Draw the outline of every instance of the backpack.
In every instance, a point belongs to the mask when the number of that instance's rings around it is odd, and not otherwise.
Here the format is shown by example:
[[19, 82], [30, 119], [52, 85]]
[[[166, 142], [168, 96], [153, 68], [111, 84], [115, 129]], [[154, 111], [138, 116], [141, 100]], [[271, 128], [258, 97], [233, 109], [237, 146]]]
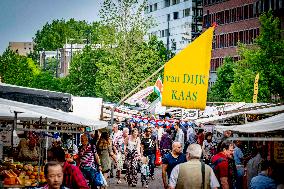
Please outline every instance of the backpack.
[[210, 166], [214, 172], [216, 176], [217, 174], [218, 176], [216, 168], [218, 164], [226, 160], [224, 159], [226, 158], [221, 158], [217, 159], [214, 163], [213, 162]]

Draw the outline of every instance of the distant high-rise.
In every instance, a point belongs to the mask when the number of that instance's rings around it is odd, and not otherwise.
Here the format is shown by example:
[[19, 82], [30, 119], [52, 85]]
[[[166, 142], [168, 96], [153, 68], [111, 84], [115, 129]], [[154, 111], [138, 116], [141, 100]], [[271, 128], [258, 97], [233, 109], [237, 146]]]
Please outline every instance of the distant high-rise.
[[148, 0], [148, 5], [145, 11], [146, 16], [152, 16], [157, 24], [148, 31], [148, 36], [155, 35], [166, 45], [168, 49], [174, 52], [178, 52], [183, 49], [183, 48], [200, 34], [202, 30], [202, 0]]
[[209, 87], [213, 85], [216, 80], [216, 72], [217, 68], [223, 64], [223, 61], [226, 56], [232, 57], [236, 60], [240, 59], [237, 54], [236, 49], [238, 41], [239, 41], [245, 44], [252, 44], [254, 39], [259, 35], [259, 30], [260, 26], [259, 17], [262, 12], [272, 9], [275, 15], [279, 17], [282, 23], [282, 29], [283, 27], [283, 0], [203, 0], [203, 29], [205, 29], [215, 22], [218, 24], [217, 28], [215, 30], [212, 55], [210, 72]]
[[30, 53], [33, 52], [34, 43], [32, 42], [9, 42], [9, 49], [15, 52], [20, 55], [26, 56]]

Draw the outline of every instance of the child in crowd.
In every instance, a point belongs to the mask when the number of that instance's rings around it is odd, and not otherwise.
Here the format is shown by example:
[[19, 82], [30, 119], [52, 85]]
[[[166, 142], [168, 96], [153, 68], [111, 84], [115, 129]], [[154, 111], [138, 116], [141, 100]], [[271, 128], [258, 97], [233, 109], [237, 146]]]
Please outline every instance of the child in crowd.
[[148, 162], [149, 161], [147, 157], [142, 157], [141, 159], [142, 163], [141, 170], [141, 177], [142, 187], [148, 188], [148, 182], [149, 184], [148, 177], [150, 172]]

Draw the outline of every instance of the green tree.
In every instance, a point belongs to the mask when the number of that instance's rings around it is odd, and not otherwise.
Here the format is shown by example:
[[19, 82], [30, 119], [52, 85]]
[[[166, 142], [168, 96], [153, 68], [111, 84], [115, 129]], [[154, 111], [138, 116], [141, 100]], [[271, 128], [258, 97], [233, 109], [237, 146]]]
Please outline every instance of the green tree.
[[8, 49], [2, 54], [2, 55], [0, 59], [0, 74], [3, 82], [16, 85], [25, 86], [29, 87], [32, 83], [35, 77], [39, 75], [40, 74], [40, 70], [31, 58], [26, 58], [28, 57], [21, 56]]
[[[143, 70], [143, 64], [140, 60], [139, 63], [134, 61], [138, 58], [142, 58], [142, 54], [139, 54], [137, 50], [144, 47], [144, 37], [147, 31], [152, 25], [152, 18], [146, 18], [143, 16], [143, 12], [145, 9], [146, 1], [128, 0], [115, 1], [111, 0], [104, 0], [102, 8], [100, 11], [100, 15], [102, 20], [101, 23], [106, 26], [110, 28], [101, 41], [102, 47], [108, 51], [114, 59], [114, 62], [117, 64], [116, 67], [119, 71], [119, 81], [117, 84], [120, 89], [120, 92], [118, 98], [119, 99], [126, 95], [133, 87], [132, 83], [136, 83], [141, 79], [136, 79], [145, 76], [141, 71]], [[143, 60], [147, 62], [147, 58]], [[133, 76], [135, 77], [133, 82]], [[136, 74], [138, 71], [139, 75]]]
[[35, 51], [46, 50], [55, 50], [59, 48], [62, 48], [65, 43], [84, 43], [91, 42], [95, 43], [97, 38], [97, 29], [99, 26], [99, 24], [94, 22], [95, 23], [90, 23], [90, 24], [85, 21], [77, 21], [73, 19], [66, 21], [63, 19], [59, 20], [54, 20], [50, 23], [46, 23], [42, 28], [42, 29], [37, 31], [35, 35], [34, 42], [36, 43], [35, 47]]
[[222, 66], [218, 68], [217, 73], [217, 80], [211, 89], [208, 96], [209, 101], [214, 101], [225, 102], [230, 100], [231, 93], [230, 95], [229, 89], [234, 80], [234, 62], [232, 58], [230, 57], [225, 57], [224, 62]]
[[64, 88], [62, 88], [62, 80], [64, 79], [56, 78], [55, 78], [53, 74], [49, 72], [44, 72], [42, 71], [41, 73], [37, 75], [31, 83], [29, 87], [42, 89], [49, 90], [53, 91], [64, 92]]
[[74, 95], [83, 96], [96, 96], [96, 87], [95, 89], [96, 77], [97, 67], [95, 63], [97, 58], [98, 58], [98, 53], [97, 51], [93, 51], [90, 46], [86, 46], [83, 50], [82, 52], [79, 52], [75, 54], [71, 63], [69, 71], [69, 75], [65, 78], [64, 84], [67, 92], [68, 92]]
[[260, 35], [256, 38], [254, 47], [248, 47], [244, 45], [240, 45], [239, 49], [239, 53], [242, 58], [236, 64], [235, 70], [234, 81], [230, 89], [232, 96], [231, 100], [237, 101], [241, 101], [252, 102], [253, 97], [254, 81], [256, 74], [259, 73], [260, 75], [259, 84], [258, 101], [265, 102], [271, 102], [272, 95], [279, 96], [282, 100], [284, 96], [284, 61], [283, 57], [284, 51], [284, 42], [281, 38], [281, 34], [280, 25], [279, 19], [274, 17], [271, 11], [267, 13], [263, 13], [260, 17], [260, 21], [261, 25], [260, 30]]

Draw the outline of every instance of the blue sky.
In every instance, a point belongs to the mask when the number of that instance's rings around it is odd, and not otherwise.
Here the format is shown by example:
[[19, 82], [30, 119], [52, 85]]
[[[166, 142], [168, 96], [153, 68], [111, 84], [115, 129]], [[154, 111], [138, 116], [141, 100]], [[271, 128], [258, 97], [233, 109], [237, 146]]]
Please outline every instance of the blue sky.
[[54, 19], [66, 19], [74, 18], [77, 20], [85, 20], [89, 22], [97, 21], [99, 18], [98, 14], [102, 0], [0, 0], [0, 55], [8, 47], [9, 41], [23, 42], [24, 41], [31, 41], [35, 34], [37, 30], [41, 29], [46, 22], [50, 22]]

